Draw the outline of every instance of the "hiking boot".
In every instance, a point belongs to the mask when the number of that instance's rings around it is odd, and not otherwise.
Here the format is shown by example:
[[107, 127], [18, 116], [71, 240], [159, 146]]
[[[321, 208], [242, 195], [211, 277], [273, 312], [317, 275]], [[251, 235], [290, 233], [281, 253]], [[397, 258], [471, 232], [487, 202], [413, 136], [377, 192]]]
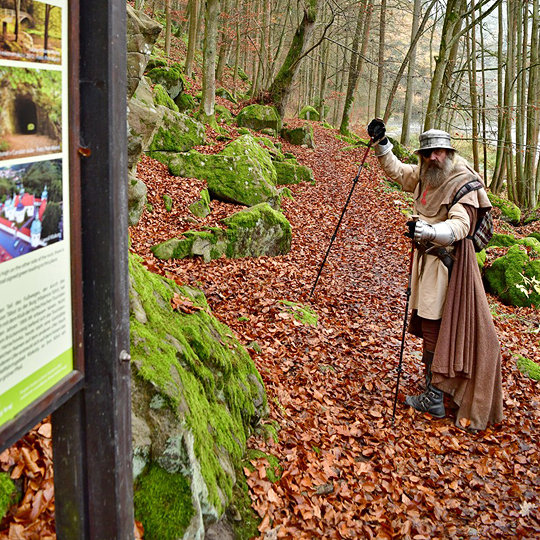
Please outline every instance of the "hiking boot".
[[430, 384], [424, 393], [414, 396], [406, 396], [405, 402], [410, 406], [421, 412], [426, 412], [436, 418], [443, 418], [445, 415], [445, 409], [443, 399], [444, 394], [443, 391], [435, 387]]

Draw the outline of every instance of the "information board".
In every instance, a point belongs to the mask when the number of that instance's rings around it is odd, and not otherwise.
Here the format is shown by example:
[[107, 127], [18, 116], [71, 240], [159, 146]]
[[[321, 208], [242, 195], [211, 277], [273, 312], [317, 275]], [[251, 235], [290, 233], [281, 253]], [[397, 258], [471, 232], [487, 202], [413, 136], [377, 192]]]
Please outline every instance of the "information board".
[[0, 373], [0, 428], [41, 397], [70, 373], [74, 368], [72, 308], [69, 149], [68, 13], [67, 0], [50, 0], [46, 2], [31, 0], [0, 0]]

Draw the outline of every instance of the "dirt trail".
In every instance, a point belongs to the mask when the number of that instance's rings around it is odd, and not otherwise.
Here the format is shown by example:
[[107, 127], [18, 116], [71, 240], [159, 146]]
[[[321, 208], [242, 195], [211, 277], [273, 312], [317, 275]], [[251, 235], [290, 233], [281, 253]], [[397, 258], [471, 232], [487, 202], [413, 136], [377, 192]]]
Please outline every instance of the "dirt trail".
[[[150, 246], [194, 225], [185, 220], [188, 205], [196, 199], [204, 182], [173, 179], [160, 164], [144, 159], [140, 171], [149, 188], [149, 200], [154, 208], [132, 232], [132, 248], [146, 259], [147, 266], [183, 282], [203, 287], [215, 315], [233, 328], [245, 345], [256, 340], [263, 352], [251, 352], [267, 387], [272, 419], [281, 425], [278, 443], [255, 438], [251, 445], [277, 456], [283, 469], [280, 481], [273, 484], [256, 470], [248, 475], [255, 507], [263, 519], [260, 538], [316, 539], [365, 538], [443, 539], [532, 538], [540, 537], [540, 454], [535, 430], [540, 419], [540, 392], [537, 384], [517, 372], [512, 354], [519, 353], [538, 361], [538, 312], [532, 309], [513, 310], [488, 297], [503, 347], [506, 421], [474, 436], [455, 427], [451, 417], [436, 421], [417, 414], [400, 402], [394, 427], [390, 421], [403, 317], [409, 244], [403, 236], [406, 218], [400, 211], [406, 204], [402, 195], [387, 188], [375, 158], [370, 156], [312, 300], [308, 295], [355, 176], [364, 149], [342, 152], [347, 143], [336, 141], [335, 133], [315, 125], [316, 150], [307, 150], [284, 143], [283, 150], [295, 153], [301, 163], [313, 168], [318, 185], [291, 186], [295, 200], [284, 199], [283, 210], [293, 227], [293, 250], [284, 257], [234, 260], [220, 259], [207, 264], [199, 260], [159, 262], [149, 252]], [[402, 393], [417, 392], [420, 382], [420, 343], [407, 336]], [[278, 301], [284, 299], [311, 305], [320, 318], [317, 328], [304, 326], [282, 312]], [[237, 208], [213, 201], [213, 214], [199, 225], [210, 225]], [[176, 202], [172, 213], [163, 210], [162, 195], [167, 192]]]

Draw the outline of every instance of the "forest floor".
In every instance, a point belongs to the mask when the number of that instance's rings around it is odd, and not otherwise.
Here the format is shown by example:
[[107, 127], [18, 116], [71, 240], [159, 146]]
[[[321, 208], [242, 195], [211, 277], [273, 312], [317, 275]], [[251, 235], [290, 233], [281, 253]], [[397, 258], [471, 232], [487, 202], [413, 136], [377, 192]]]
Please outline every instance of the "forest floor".
[[[153, 207], [131, 232], [132, 250], [142, 256], [149, 269], [203, 289], [215, 316], [230, 326], [246, 346], [256, 340], [263, 352], [250, 351], [267, 387], [272, 419], [281, 426], [278, 442], [252, 439], [251, 446], [278, 457], [282, 477], [274, 484], [265, 475], [264, 457], [251, 473], [246, 469], [254, 506], [261, 517], [261, 538], [389, 538], [440, 539], [540, 538], [540, 444], [535, 433], [540, 417], [540, 391], [538, 383], [522, 375], [515, 366], [515, 353], [539, 362], [540, 316], [538, 310], [507, 307], [488, 294], [488, 299], [502, 347], [505, 420], [475, 435], [455, 426], [452, 416], [437, 421], [415, 412], [403, 403], [403, 395], [418, 392], [422, 387], [421, 342], [407, 335], [402, 381], [394, 426], [391, 419], [404, 315], [410, 243], [404, 236], [406, 218], [402, 211], [409, 205], [404, 194], [388, 186], [376, 159], [370, 153], [312, 299], [308, 296], [355, 177], [365, 149], [342, 151], [347, 144], [337, 139], [337, 133], [314, 123], [316, 148], [312, 150], [283, 143], [283, 151], [293, 152], [301, 163], [314, 169], [316, 184], [290, 186], [294, 200], [284, 199], [282, 208], [293, 229], [292, 249], [287, 256], [237, 259], [157, 261], [149, 247], [192, 228], [214, 225], [239, 207], [212, 200], [212, 215], [193, 226], [187, 206], [196, 200], [205, 182], [172, 177], [163, 165], [144, 157], [138, 172], [149, 188], [149, 201]], [[305, 326], [281, 308], [282, 299], [307, 305], [318, 315], [317, 327]], [[173, 197], [173, 211], [164, 211], [163, 194]], [[518, 236], [540, 228], [538, 224], [514, 231]], [[198, 149], [213, 153], [222, 147], [218, 145]], [[505, 231], [507, 226], [496, 219], [496, 230]]]
[[[290, 186], [294, 199], [283, 199], [282, 210], [292, 224], [293, 240], [289, 255], [231, 260], [223, 258], [206, 263], [199, 259], [160, 261], [152, 256], [150, 247], [192, 228], [214, 225], [239, 207], [213, 200], [211, 215], [195, 224], [188, 208], [206, 185], [204, 181], [172, 177], [165, 166], [145, 156], [139, 164], [139, 175], [146, 184], [151, 208], [131, 231], [131, 248], [150, 270], [202, 289], [215, 316], [231, 327], [245, 346], [257, 342], [262, 352], [249, 349], [266, 385], [270, 407], [270, 419], [281, 426], [277, 442], [252, 437], [250, 446], [276, 456], [280, 465], [280, 479], [273, 484], [266, 475], [266, 457], [254, 462], [254, 472], [245, 469], [255, 510], [261, 515], [260, 539], [370, 539], [517, 538], [540, 538], [540, 443], [536, 434], [540, 416], [540, 388], [517, 370], [513, 356], [517, 353], [539, 362], [540, 316], [538, 310], [507, 307], [488, 294], [488, 299], [502, 347], [505, 420], [475, 435], [455, 426], [452, 416], [437, 421], [415, 412], [403, 403], [403, 395], [417, 392], [422, 388], [421, 341], [407, 335], [403, 375], [394, 425], [391, 420], [405, 306], [410, 241], [403, 236], [409, 202], [404, 194], [389, 187], [374, 155], [369, 155], [312, 299], [309, 294], [355, 177], [365, 149], [342, 151], [348, 143], [338, 140], [337, 133], [314, 123], [316, 149], [307, 149], [283, 143], [283, 150], [295, 153], [300, 163], [312, 167], [317, 183]], [[12, 470], [15, 477], [25, 478], [25, 497], [18, 507], [12, 509], [0, 532], [0, 540], [55, 538], [50, 425], [47, 421], [0, 457], [0, 469]], [[309, 306], [318, 316], [318, 326], [306, 326], [283, 310], [282, 299]], [[198, 149], [213, 154], [223, 147], [209, 130], [209, 145]], [[163, 194], [173, 197], [173, 211], [165, 211]], [[537, 224], [513, 231], [519, 236], [540, 228]], [[496, 219], [496, 230], [501, 232], [509, 227]], [[232, 137], [237, 135], [235, 128], [228, 128]]]

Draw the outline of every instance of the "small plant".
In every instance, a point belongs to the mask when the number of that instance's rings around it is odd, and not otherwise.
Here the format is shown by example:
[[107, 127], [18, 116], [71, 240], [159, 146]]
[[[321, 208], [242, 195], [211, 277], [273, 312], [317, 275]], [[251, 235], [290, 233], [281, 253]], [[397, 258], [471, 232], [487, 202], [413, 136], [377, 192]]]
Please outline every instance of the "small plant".
[[530, 278], [521, 273], [519, 274], [524, 282], [516, 284], [516, 288], [520, 290], [528, 299], [531, 294], [535, 293], [540, 295], [540, 281], [534, 276]]

